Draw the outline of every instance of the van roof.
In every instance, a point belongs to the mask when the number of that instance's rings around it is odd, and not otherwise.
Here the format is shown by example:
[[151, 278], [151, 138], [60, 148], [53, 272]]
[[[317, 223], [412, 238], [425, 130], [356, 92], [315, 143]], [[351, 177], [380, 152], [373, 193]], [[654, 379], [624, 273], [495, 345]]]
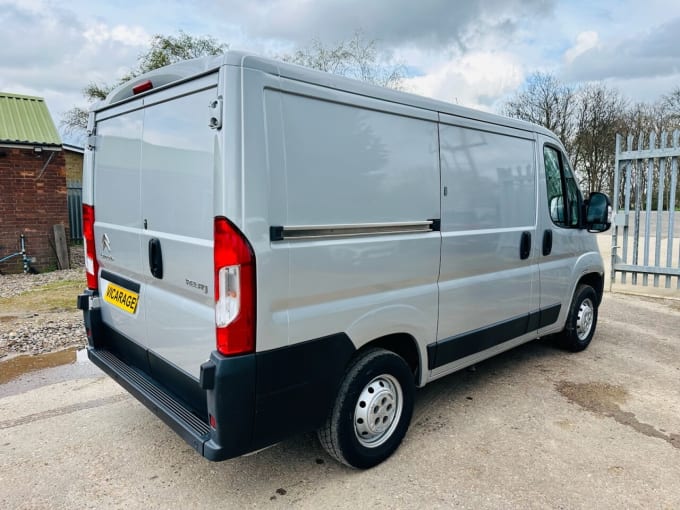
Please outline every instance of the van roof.
[[93, 105], [92, 110], [97, 111], [131, 98], [133, 87], [147, 80], [152, 80], [155, 85], [154, 89], [180, 81], [184, 81], [216, 70], [223, 65], [228, 65], [257, 70], [278, 76], [405, 105], [441, 113], [539, 133], [555, 138], [553, 133], [545, 128], [536, 124], [495, 114], [485, 112], [410, 93], [387, 88], [356, 80], [257, 55], [250, 52], [231, 50], [222, 55], [203, 57], [177, 63], [145, 73], [117, 87], [102, 101]]

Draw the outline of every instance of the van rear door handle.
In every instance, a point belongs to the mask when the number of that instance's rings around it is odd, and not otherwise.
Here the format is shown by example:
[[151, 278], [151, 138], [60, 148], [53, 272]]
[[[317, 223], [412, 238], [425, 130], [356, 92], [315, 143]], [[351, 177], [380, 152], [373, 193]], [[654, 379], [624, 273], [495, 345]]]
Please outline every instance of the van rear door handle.
[[149, 264], [151, 274], [155, 277], [159, 279], [163, 279], [163, 264], [161, 246], [160, 240], [156, 238], [150, 239], [148, 244]]
[[522, 232], [520, 245], [520, 258], [523, 260], [528, 258], [530, 254], [531, 250], [531, 233], [527, 231]]
[[548, 229], [544, 231], [542, 246], [542, 256], [546, 256], [550, 254], [552, 249], [553, 238], [552, 234], [552, 230]]

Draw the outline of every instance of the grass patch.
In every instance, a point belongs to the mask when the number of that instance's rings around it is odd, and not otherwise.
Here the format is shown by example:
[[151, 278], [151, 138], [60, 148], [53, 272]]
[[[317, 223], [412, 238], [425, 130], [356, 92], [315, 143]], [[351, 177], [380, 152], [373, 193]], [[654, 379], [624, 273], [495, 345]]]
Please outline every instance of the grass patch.
[[76, 309], [76, 298], [83, 290], [86, 285], [85, 279], [80, 280], [67, 280], [52, 282], [28, 291], [13, 297], [0, 299], [0, 312], [4, 313], [17, 312], [28, 313], [37, 312], [63, 311]]

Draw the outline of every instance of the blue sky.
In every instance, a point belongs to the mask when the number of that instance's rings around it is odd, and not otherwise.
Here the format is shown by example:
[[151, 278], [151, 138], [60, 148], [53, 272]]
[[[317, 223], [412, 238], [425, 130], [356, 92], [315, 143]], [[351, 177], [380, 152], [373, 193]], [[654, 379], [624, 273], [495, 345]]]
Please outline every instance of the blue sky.
[[493, 111], [522, 84], [531, 72], [550, 71], [567, 83], [578, 84], [602, 81], [618, 90], [632, 101], [652, 101], [680, 85], [680, 2], [655, 0], [584, 1], [532, 0], [267, 0], [105, 1], [0, 0], [0, 91], [44, 96], [56, 122], [72, 105], [83, 104], [81, 90], [91, 81], [106, 83], [114, 81], [136, 63], [137, 56], [148, 46], [149, 38], [155, 33], [174, 34], [180, 29], [195, 35], [210, 35], [231, 46], [273, 56], [291, 52], [317, 38], [328, 44], [350, 38], [358, 28], [366, 38], [376, 40], [386, 62], [404, 64], [411, 76], [406, 81], [407, 88], [415, 93]]

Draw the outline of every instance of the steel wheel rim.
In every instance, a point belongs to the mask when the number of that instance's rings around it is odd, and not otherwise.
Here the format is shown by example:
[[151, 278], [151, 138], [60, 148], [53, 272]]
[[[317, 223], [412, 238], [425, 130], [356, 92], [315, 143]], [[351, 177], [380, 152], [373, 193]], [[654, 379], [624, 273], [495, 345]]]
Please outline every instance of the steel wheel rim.
[[365, 386], [357, 400], [354, 415], [354, 427], [356, 438], [362, 446], [369, 448], [376, 448], [389, 439], [399, 423], [403, 408], [403, 395], [401, 386], [396, 378], [388, 374], [383, 374], [374, 378]]
[[578, 338], [582, 341], [587, 339], [592, 329], [594, 318], [594, 306], [590, 298], [586, 298], [581, 302], [578, 312], [576, 324], [576, 330]]

